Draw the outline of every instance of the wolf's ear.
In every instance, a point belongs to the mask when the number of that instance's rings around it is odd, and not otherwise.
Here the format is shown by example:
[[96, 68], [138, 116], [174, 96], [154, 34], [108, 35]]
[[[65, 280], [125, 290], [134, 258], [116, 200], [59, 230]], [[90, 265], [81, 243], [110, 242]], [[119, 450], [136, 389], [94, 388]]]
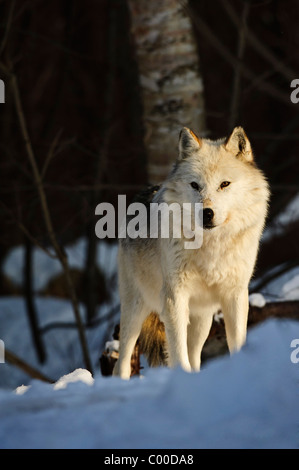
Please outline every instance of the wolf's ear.
[[196, 136], [191, 130], [185, 127], [181, 130], [179, 140], [179, 159], [184, 159], [191, 155], [193, 151], [199, 150], [202, 144], [202, 143], [201, 139]]
[[234, 155], [241, 160], [248, 162], [253, 162], [253, 155], [250, 143], [243, 128], [241, 127], [236, 127], [233, 131], [229, 138], [226, 140], [225, 145], [226, 150], [230, 152]]

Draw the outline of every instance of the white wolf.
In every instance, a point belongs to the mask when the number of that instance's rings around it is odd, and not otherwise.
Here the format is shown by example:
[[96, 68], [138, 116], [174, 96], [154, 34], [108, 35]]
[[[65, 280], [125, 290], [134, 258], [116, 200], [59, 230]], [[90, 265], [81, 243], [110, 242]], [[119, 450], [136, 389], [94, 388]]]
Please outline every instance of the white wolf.
[[128, 379], [131, 373], [130, 360], [136, 341], [140, 335], [142, 350], [148, 355], [150, 366], [166, 363], [171, 367], [180, 366], [187, 371], [199, 371], [202, 348], [210, 330], [214, 313], [220, 308], [223, 312], [228, 346], [231, 353], [241, 348], [246, 339], [248, 308], [248, 285], [254, 269], [260, 239], [265, 221], [269, 196], [268, 185], [264, 176], [255, 163], [250, 143], [243, 129], [237, 126], [229, 138], [214, 141], [198, 138], [190, 129], [184, 128], [180, 134], [178, 159], [168, 177], [154, 195], [152, 201], [170, 203], [199, 202], [203, 203], [203, 245], [197, 250], [184, 249], [184, 240], [176, 238], [134, 239], [127, 238], [120, 241], [119, 250], [119, 284], [121, 304], [120, 337], [119, 358], [112, 373]]

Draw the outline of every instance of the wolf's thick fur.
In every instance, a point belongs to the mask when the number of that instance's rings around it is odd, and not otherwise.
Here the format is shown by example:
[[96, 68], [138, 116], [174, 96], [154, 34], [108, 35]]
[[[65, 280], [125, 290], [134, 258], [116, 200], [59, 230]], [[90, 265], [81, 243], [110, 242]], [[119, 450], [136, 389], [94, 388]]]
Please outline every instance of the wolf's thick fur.
[[[243, 129], [239, 127], [234, 130], [229, 138], [213, 141], [196, 137], [187, 127], [182, 130], [179, 143], [179, 157], [168, 177], [153, 196], [153, 201], [170, 203], [203, 202], [203, 243], [199, 249], [184, 249], [184, 238], [123, 239], [119, 246], [119, 284], [121, 304], [120, 345], [119, 357], [113, 373], [124, 378], [130, 378], [130, 359], [136, 341], [141, 333], [142, 346], [149, 354], [150, 364], [155, 365], [165, 362], [171, 367], [179, 365], [188, 371], [200, 369], [201, 351], [210, 329], [214, 313], [221, 307], [224, 317], [228, 346], [231, 352], [240, 349], [246, 340], [248, 305], [248, 285], [254, 269], [259, 243], [265, 220], [269, 195], [268, 185], [262, 173], [255, 164], [250, 143]], [[158, 348], [153, 347], [158, 339]], [[166, 336], [166, 351], [164, 346]]]

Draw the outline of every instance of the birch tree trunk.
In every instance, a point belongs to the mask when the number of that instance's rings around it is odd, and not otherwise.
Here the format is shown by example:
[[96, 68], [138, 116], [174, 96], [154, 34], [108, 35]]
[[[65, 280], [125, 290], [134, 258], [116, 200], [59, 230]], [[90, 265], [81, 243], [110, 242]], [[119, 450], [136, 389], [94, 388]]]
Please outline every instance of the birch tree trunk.
[[179, 0], [128, 0], [131, 14], [131, 29], [135, 45], [138, 65], [143, 106], [143, 116], [145, 131], [145, 144], [148, 156], [148, 175], [150, 183], [157, 183], [164, 179], [176, 157], [180, 129], [184, 126], [190, 127], [194, 132], [202, 135], [205, 127], [203, 93], [203, 84], [199, 69], [198, 55], [193, 35], [191, 22]]

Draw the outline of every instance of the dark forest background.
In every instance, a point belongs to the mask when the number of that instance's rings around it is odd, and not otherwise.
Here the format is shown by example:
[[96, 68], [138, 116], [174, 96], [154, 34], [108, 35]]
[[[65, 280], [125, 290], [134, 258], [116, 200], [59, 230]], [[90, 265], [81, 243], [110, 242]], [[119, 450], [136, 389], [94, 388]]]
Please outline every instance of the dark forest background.
[[[62, 279], [52, 283], [44, 294], [76, 299], [86, 303], [89, 321], [106, 294], [103, 275], [94, 264], [96, 245], [94, 208], [101, 201], [116, 203], [118, 194], [127, 194], [129, 201], [138, 190], [148, 183], [147, 166], [147, 151], [144, 139], [143, 110], [139, 84], [138, 63], [130, 26], [130, 11], [126, 0], [9, 0], [0, 2], [0, 78], [5, 82], [5, 104], [0, 104], [0, 266], [10, 249], [18, 245], [26, 246], [26, 265], [23, 288], [16, 286], [0, 272], [0, 296], [24, 295], [30, 310], [30, 300], [34, 295], [30, 284], [32, 247], [36, 245], [48, 250], [56, 243], [56, 254], [64, 267], [65, 289], [61, 289]], [[251, 141], [257, 161], [269, 179], [272, 193], [268, 225], [298, 192], [299, 184], [298, 158], [299, 144], [299, 106], [290, 101], [291, 81], [299, 76], [299, 2], [295, 0], [226, 1], [218, 0], [189, 0], [189, 10], [198, 49], [199, 63], [204, 85], [205, 116], [207, 133], [212, 139], [230, 134], [233, 120], [244, 127]], [[298, 221], [293, 221], [282, 234], [262, 243], [256, 270], [257, 277], [276, 265], [293, 266], [299, 263]], [[85, 271], [78, 274], [67, 268], [62, 247], [85, 235], [88, 240]], [[34, 155], [53, 230], [49, 232], [41, 200], [41, 194], [28, 153], [28, 145]], [[238, 58], [239, 23], [246, 2], [249, 6], [247, 18], [247, 32], [243, 54]], [[236, 68], [240, 68], [240, 88], [234, 117], [232, 113]]]

